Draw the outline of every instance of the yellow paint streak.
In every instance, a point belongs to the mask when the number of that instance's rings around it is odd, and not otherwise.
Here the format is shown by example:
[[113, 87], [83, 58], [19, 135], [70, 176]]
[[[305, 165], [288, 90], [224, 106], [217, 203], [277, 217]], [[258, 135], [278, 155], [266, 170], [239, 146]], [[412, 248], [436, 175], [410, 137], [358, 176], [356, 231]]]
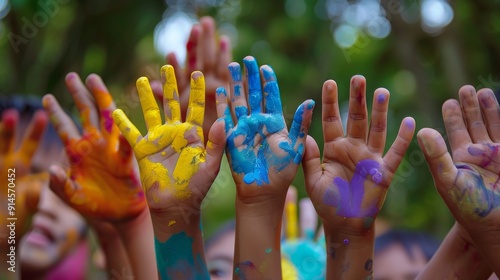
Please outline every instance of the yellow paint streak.
[[146, 77], [140, 77], [136, 83], [137, 89], [139, 93], [139, 97], [145, 121], [149, 131], [150, 130], [161, 125], [161, 120], [160, 111], [152, 92], [149, 81]]
[[170, 65], [166, 65], [161, 68], [161, 74], [165, 77], [166, 81], [163, 88], [164, 97], [164, 101], [167, 105], [169, 109], [169, 114], [167, 111], [167, 122], [173, 123], [174, 122], [181, 122], [181, 116], [179, 100], [177, 83], [175, 75], [174, 68]]
[[286, 214], [286, 235], [288, 239], [292, 240], [298, 238], [297, 214], [297, 206], [295, 202], [288, 202], [286, 205], [286, 210], [285, 208]]
[[202, 126], [204, 121], [205, 93], [205, 83], [204, 78], [202, 73], [198, 71], [194, 71], [191, 77], [191, 88], [188, 107], [188, 114], [186, 118], [186, 121]]
[[199, 169], [200, 163], [205, 161], [206, 154], [204, 149], [201, 147], [185, 147], [181, 152], [175, 168], [173, 172], [173, 176], [175, 184], [175, 193], [176, 197], [180, 199], [190, 197], [191, 193], [189, 189], [189, 184], [192, 177], [196, 174]]
[[171, 220], [170, 222], [169, 220], [168, 226], [171, 226], [177, 223], [176, 222], [175, 220]]

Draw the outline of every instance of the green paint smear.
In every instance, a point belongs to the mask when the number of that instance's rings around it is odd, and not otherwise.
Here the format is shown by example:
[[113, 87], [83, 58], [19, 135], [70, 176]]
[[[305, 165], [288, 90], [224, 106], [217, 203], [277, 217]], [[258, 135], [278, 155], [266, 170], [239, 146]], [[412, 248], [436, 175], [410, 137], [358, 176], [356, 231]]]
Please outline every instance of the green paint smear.
[[164, 242], [158, 241], [155, 236], [155, 246], [157, 266], [160, 277], [161, 280], [174, 279], [208, 280], [210, 279], [207, 267], [200, 254], [193, 255], [193, 238], [189, 237], [185, 232], [181, 232], [172, 236]]

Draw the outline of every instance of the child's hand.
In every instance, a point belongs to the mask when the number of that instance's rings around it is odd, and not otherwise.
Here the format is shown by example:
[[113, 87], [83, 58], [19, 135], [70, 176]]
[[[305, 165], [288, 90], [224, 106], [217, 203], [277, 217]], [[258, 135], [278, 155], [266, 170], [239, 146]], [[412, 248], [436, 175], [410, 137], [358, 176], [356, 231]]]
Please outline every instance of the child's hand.
[[[41, 188], [43, 183], [47, 182], [47, 173], [33, 174], [29, 175], [32, 167], [32, 160], [42, 138], [48, 121], [47, 115], [41, 110], [35, 113], [19, 144], [16, 138], [16, 131], [19, 126], [19, 113], [15, 110], [6, 110], [2, 115], [2, 119], [0, 125], [0, 175], [5, 185], [0, 194], [0, 218], [5, 221], [8, 217], [17, 218], [16, 235], [18, 239], [24, 234], [26, 218], [36, 210], [36, 206]], [[8, 227], [3, 227], [0, 231], [0, 237], [7, 237]]]
[[[213, 126], [209, 141], [205, 150], [203, 139], [202, 128], [204, 116], [205, 96], [205, 86], [203, 74], [199, 72], [194, 72], [191, 77], [191, 89], [186, 121], [182, 122], [175, 74], [172, 66], [166, 65], [161, 68], [164, 94], [163, 100], [165, 116], [165, 123], [162, 124], [162, 119], [147, 78], [138, 78], [137, 86], [148, 132], [144, 137], [119, 108], [113, 113], [113, 117], [122, 132], [132, 147], [140, 168], [141, 178], [151, 212], [159, 214], [172, 212], [167, 210], [183, 206], [199, 209], [201, 203], [217, 174], [224, 147], [223, 128], [222, 124], [217, 124]], [[178, 212], [184, 208], [176, 208], [176, 212]]]
[[319, 149], [313, 138], [308, 137], [304, 159], [304, 168], [307, 191], [326, 227], [330, 227], [353, 233], [358, 233], [370, 230], [384, 202], [385, 197], [393, 176], [413, 136], [415, 125], [413, 118], [405, 118], [402, 123], [397, 138], [385, 156], [382, 156], [385, 148], [389, 92], [384, 89], [376, 89], [374, 96], [371, 123], [368, 127], [365, 90], [366, 82], [362, 76], [355, 76], [351, 80], [347, 134], [344, 136], [338, 104], [338, 96], [336, 83], [332, 81], [325, 82], [322, 95], [324, 148], [323, 157], [321, 161]]
[[256, 60], [252, 57], [246, 57], [244, 61], [247, 77], [244, 85], [241, 76], [240, 66], [236, 63], [230, 63], [229, 68], [232, 78], [229, 98], [223, 88], [218, 88], [217, 101], [217, 108], [218, 116], [224, 120], [227, 140], [227, 154], [237, 188], [237, 196], [241, 202], [253, 204], [274, 199], [277, 195], [284, 197], [302, 159], [305, 140], [311, 120], [314, 101], [308, 100], [301, 104], [296, 112], [289, 133], [283, 115], [279, 90], [275, 74], [270, 66], [262, 66], [259, 71]]
[[455, 100], [449, 100], [444, 103], [442, 110], [446, 131], [449, 138], [452, 156], [448, 153], [445, 141], [439, 132], [428, 128], [422, 129], [418, 134], [419, 143], [425, 155], [437, 189], [457, 221], [465, 228], [497, 274], [500, 272], [500, 263], [497, 257], [488, 258], [490, 249], [493, 254], [497, 254], [500, 247], [500, 242], [498, 238], [500, 231], [500, 193], [498, 189], [500, 185], [500, 124], [499, 105], [492, 91], [488, 89], [480, 90], [477, 94], [474, 88], [470, 86], [465, 86], [460, 89], [459, 94], [460, 103]]
[[70, 165], [68, 174], [59, 166], [52, 166], [50, 170], [51, 174], [51, 189], [77, 211], [88, 217], [115, 222], [133, 219], [145, 210], [146, 202], [135, 168], [130, 146], [121, 135], [111, 116], [115, 106], [110, 94], [98, 75], [90, 75], [86, 81], [87, 88], [75, 73], [69, 73], [66, 77], [66, 84], [72, 96], [79, 111], [83, 126], [83, 131], [81, 135], [69, 116], [64, 112], [53, 95], [46, 95], [43, 100], [44, 106], [50, 116], [52, 122], [65, 146]]
[[187, 110], [190, 93], [190, 77], [192, 72], [196, 71], [200, 71], [204, 74], [205, 84], [205, 97], [206, 101], [205, 116], [203, 127], [203, 131], [206, 142], [210, 128], [217, 118], [216, 106], [215, 103], [216, 89], [222, 86], [227, 90], [229, 85], [229, 74], [227, 70], [227, 65], [231, 62], [232, 56], [232, 51], [229, 38], [225, 35], [217, 36], [216, 26], [213, 18], [207, 16], [200, 19], [200, 23], [193, 26], [186, 47], [186, 66], [184, 69], [180, 66], [174, 53], [167, 54], [167, 63], [171, 64], [175, 70], [179, 92], [182, 115], [184, 116]]

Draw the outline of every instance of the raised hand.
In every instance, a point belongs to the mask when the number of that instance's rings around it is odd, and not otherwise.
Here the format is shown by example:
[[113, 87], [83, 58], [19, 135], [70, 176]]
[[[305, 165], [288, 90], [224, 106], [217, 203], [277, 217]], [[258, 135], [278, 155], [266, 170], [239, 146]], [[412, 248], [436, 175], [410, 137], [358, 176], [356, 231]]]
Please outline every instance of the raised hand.
[[217, 113], [215, 103], [216, 89], [221, 86], [227, 89], [229, 85], [229, 74], [227, 70], [227, 65], [231, 62], [232, 56], [232, 51], [229, 38], [225, 35], [217, 36], [216, 29], [216, 25], [213, 18], [207, 16], [200, 19], [200, 23], [193, 26], [186, 46], [187, 53], [185, 69], [180, 66], [174, 53], [167, 54], [167, 63], [171, 64], [175, 70], [178, 85], [181, 108], [184, 117], [187, 109], [190, 93], [189, 85], [190, 76], [193, 71], [199, 71], [203, 72], [205, 81], [205, 96], [206, 100], [205, 117], [203, 125], [203, 129], [205, 140], [208, 140], [208, 134], [211, 127], [217, 118]]
[[[386, 132], [389, 92], [384, 89], [377, 89], [374, 94], [371, 121], [369, 127], [366, 105], [366, 82], [363, 76], [355, 76], [351, 79], [348, 118], [345, 137], [338, 105], [338, 94], [336, 82], [329, 80], [324, 83], [322, 93], [322, 110], [324, 147], [322, 160], [318, 146], [312, 137], [308, 137], [303, 163], [307, 191], [324, 225], [328, 258], [327, 278], [364, 277], [371, 275], [372, 271], [374, 221], [383, 205], [388, 188], [414, 133], [415, 125], [413, 118], [406, 118], [402, 121], [398, 136], [387, 153], [383, 156], [386, 140]], [[348, 261], [353, 268], [349, 271], [341, 267]], [[348, 245], [359, 248], [359, 252], [349, 249]], [[360, 274], [348, 274], [352, 272], [360, 272]], [[332, 266], [334, 258], [338, 258]]]
[[163, 87], [163, 106], [165, 114], [165, 123], [162, 123], [162, 118], [147, 78], [138, 78], [137, 85], [141, 104], [148, 132], [144, 137], [120, 109], [113, 113], [114, 119], [132, 147], [140, 168], [141, 180], [145, 190], [153, 223], [158, 271], [162, 279], [208, 279], [209, 275], [204, 260], [203, 241], [200, 225], [200, 209], [201, 203], [218, 173], [225, 143], [222, 123], [216, 123], [212, 127], [206, 149], [204, 145], [202, 129], [205, 103], [205, 84], [203, 74], [197, 71], [192, 73], [189, 105], [185, 122], [182, 122], [176, 78], [172, 66], [166, 65], [161, 68]]
[[311, 119], [314, 103], [311, 99], [301, 104], [297, 110], [289, 133], [284, 119], [276, 76], [270, 66], [262, 66], [259, 71], [257, 63], [253, 57], [246, 57], [244, 60], [247, 76], [244, 84], [239, 64], [231, 63], [228, 67], [232, 77], [229, 98], [224, 88], [219, 88], [217, 94], [217, 111], [220, 122], [224, 124], [227, 141], [226, 153], [237, 189], [236, 206], [236, 224], [235, 263], [234, 277], [241, 279], [281, 279], [280, 235], [281, 221], [286, 193], [301, 161], [304, 150], [304, 144]]
[[[278, 195], [285, 196], [287, 189], [294, 177], [303, 155], [305, 139], [310, 123], [314, 106], [314, 101], [308, 100], [301, 104], [297, 110], [289, 133], [283, 115], [279, 90], [275, 74], [270, 66], [262, 66], [259, 71], [256, 60], [252, 57], [245, 57], [244, 62], [247, 74], [246, 85], [243, 83], [239, 64], [233, 62], [228, 67], [232, 77], [230, 96], [229, 98], [223, 88], [218, 88], [217, 105], [218, 116], [224, 120], [227, 143], [227, 155], [237, 187], [237, 195], [241, 201], [250, 200], [254, 202], [272, 199]], [[263, 82], [261, 86], [261, 76]]]
[[43, 104], [50, 116], [52, 122], [65, 146], [70, 165], [68, 175], [61, 166], [52, 166], [50, 170], [51, 174], [51, 189], [71, 206], [85, 216], [113, 222], [130, 220], [136, 217], [145, 210], [146, 202], [135, 168], [130, 146], [121, 135], [111, 117], [115, 106], [111, 96], [99, 76], [91, 74], [86, 81], [86, 87], [76, 73], [69, 73], [66, 77], [66, 84], [79, 110], [84, 132], [80, 133], [70, 117], [64, 112], [55, 98], [49, 94], [44, 97]]
[[419, 131], [418, 136], [419, 143], [425, 155], [437, 189], [443, 199], [458, 222], [464, 227], [496, 273], [500, 273], [500, 262], [496, 256], [500, 245], [500, 240], [497, 236], [500, 232], [500, 193], [498, 189], [500, 185], [500, 132], [498, 128], [500, 124], [499, 105], [492, 91], [486, 88], [477, 92], [470, 86], [463, 86], [459, 92], [460, 102], [452, 99], [445, 102], [442, 108], [443, 118], [451, 150], [451, 156], [448, 151], [444, 140], [440, 133], [432, 129], [426, 128]]

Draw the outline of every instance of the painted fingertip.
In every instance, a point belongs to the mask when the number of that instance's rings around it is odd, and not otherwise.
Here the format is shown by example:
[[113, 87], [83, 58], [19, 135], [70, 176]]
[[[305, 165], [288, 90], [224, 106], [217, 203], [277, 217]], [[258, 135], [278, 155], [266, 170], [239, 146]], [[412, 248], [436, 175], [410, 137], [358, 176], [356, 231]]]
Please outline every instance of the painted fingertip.
[[142, 89], [146, 87], [149, 87], [149, 81], [147, 77], [141, 77], [137, 79], [136, 85], [138, 89]]
[[231, 62], [228, 66], [228, 69], [230, 73], [231, 77], [234, 82], [238, 82], [242, 80], [241, 75], [241, 68], [239, 64], [235, 62]]
[[412, 118], [410, 117], [406, 117], [408, 118], [405, 118], [403, 122], [407, 128], [414, 129], [415, 127], [415, 120]]
[[311, 99], [307, 104], [306, 109], [309, 110], [313, 110], [315, 106], [315, 101]]
[[64, 183], [66, 180], [66, 175], [63, 170], [59, 166], [55, 165], [51, 165], [49, 168], [49, 172], [54, 175], [54, 176], [58, 181], [60, 183]]
[[268, 65], [264, 65], [260, 67], [264, 77], [265, 82], [266, 81], [274, 81], [276, 80], [276, 76], [275, 73], [272, 68]]
[[243, 61], [245, 66], [247, 69], [248, 73], [252, 74], [257, 73], [258, 73], [258, 67], [257, 62], [254, 57], [250, 56], [246, 56]]
[[3, 126], [10, 129], [14, 127], [18, 122], [19, 118], [19, 112], [15, 109], [8, 109], [2, 113], [2, 120]]
[[224, 87], [218, 87], [216, 90], [216, 94], [219, 98], [220, 95], [224, 95], [222, 96], [227, 97], [227, 95], [226, 91]]

